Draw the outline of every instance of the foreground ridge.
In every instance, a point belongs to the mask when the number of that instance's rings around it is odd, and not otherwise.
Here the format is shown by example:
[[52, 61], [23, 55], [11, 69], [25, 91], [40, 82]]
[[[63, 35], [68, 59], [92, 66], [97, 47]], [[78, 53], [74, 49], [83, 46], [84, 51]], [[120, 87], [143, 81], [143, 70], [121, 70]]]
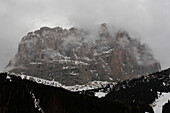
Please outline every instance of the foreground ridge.
[[[22, 81], [21, 77], [13, 76], [9, 75], [6, 73], [1, 73], [0, 76], [0, 92], [1, 96], [0, 101], [0, 112], [17, 113], [70, 113], [121, 113], [143, 113], [147, 112], [152, 113], [152, 108], [146, 105], [143, 107], [145, 105], [138, 103], [139, 104], [126, 103], [117, 101], [113, 102], [108, 101], [103, 98], [100, 99], [95, 97], [90, 97], [86, 95], [73, 92], [71, 92], [62, 88], [58, 88], [45, 85], [41, 84], [28, 80], [24, 79]], [[150, 111], [146, 109], [150, 108]]]

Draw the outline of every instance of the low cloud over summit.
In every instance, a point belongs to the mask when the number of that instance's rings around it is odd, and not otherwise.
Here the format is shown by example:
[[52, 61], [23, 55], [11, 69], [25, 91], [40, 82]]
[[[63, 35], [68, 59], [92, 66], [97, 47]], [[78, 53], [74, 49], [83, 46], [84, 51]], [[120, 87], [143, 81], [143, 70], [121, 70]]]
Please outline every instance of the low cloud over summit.
[[1, 61], [0, 70], [2, 70], [17, 50], [17, 46], [22, 37], [29, 32], [39, 28], [43, 26], [47, 26], [52, 27], [61, 26], [67, 28], [74, 26], [93, 29], [93, 26], [103, 23], [103, 22], [111, 24], [119, 28], [123, 29], [140, 38], [144, 42], [148, 44], [152, 49], [155, 56], [160, 62], [163, 68], [166, 68], [170, 66], [170, 55], [168, 52], [170, 47], [169, 43], [170, 31], [169, 33], [170, 25], [169, 21], [170, 19], [170, 1], [168, 0], [115, 0], [109, 1], [111, 0], [88, 0], [84, 1], [76, 0], [40, 0], [28, 0], [30, 1], [22, 0], [7, 0], [3, 1], [1, 0], [0, 3], [0, 39], [1, 39], [0, 43], [1, 47], [0, 50], [1, 53], [0, 60]]

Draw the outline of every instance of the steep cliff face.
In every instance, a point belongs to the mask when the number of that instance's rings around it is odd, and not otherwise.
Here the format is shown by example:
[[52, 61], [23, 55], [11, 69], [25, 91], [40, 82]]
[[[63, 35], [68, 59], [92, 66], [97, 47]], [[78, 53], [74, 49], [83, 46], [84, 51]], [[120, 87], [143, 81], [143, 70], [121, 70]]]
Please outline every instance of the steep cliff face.
[[68, 30], [59, 27], [53, 28], [44, 27], [39, 30], [29, 33], [23, 37], [20, 43], [18, 48], [18, 52], [12, 60], [11, 60], [6, 68], [6, 72], [7, 71], [18, 73], [22, 73], [34, 76], [36, 76], [48, 79], [53, 79], [67, 85], [82, 84], [87, 83], [94, 80], [109, 81], [121, 80], [126, 79], [130, 79], [136, 77], [143, 74], [150, 73], [160, 70], [160, 66], [159, 61], [155, 60], [149, 48], [145, 44], [141, 44], [138, 40], [132, 39], [127, 32], [117, 31], [109, 27], [105, 24], [102, 24], [98, 29], [93, 31], [81, 29], [72, 28]]

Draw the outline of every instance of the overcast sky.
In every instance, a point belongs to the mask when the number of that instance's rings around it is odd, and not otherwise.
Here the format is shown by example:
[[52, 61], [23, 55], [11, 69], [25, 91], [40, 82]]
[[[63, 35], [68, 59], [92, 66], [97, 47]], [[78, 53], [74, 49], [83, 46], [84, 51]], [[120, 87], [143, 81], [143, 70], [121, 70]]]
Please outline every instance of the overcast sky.
[[8, 63], [10, 59], [14, 56], [17, 51], [18, 45], [21, 38], [29, 32], [38, 29], [43, 26], [47, 26], [52, 27], [60, 26], [66, 28], [73, 26], [91, 27], [96, 24], [99, 24], [103, 22], [115, 25], [128, 31], [137, 33], [141, 40], [143, 42], [147, 43], [153, 51], [155, 58], [159, 60], [161, 64], [163, 69], [169, 67], [170, 67], [170, 5], [170, 0], [0, 0], [0, 70], [2, 70]]

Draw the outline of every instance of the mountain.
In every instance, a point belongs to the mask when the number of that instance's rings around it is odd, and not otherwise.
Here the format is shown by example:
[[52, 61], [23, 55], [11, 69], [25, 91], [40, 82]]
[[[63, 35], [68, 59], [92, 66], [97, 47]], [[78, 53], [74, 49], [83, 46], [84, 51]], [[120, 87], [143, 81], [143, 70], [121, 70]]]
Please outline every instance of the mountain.
[[94, 29], [83, 29], [77, 28], [63, 29], [59, 27], [54, 28], [44, 27], [39, 30], [34, 31], [29, 33], [23, 37], [19, 45], [18, 50], [14, 58], [10, 61], [5, 70], [11, 72], [34, 76], [51, 80], [55, 80], [63, 84], [67, 85], [84, 84], [95, 80], [100, 81], [107, 81], [111, 82], [120, 80], [131, 79], [139, 76], [136, 75], [143, 75], [155, 72], [160, 70], [160, 64], [153, 56], [151, 51], [148, 46], [133, 38], [125, 31], [117, 30], [110, 26], [106, 24], [102, 24]]

